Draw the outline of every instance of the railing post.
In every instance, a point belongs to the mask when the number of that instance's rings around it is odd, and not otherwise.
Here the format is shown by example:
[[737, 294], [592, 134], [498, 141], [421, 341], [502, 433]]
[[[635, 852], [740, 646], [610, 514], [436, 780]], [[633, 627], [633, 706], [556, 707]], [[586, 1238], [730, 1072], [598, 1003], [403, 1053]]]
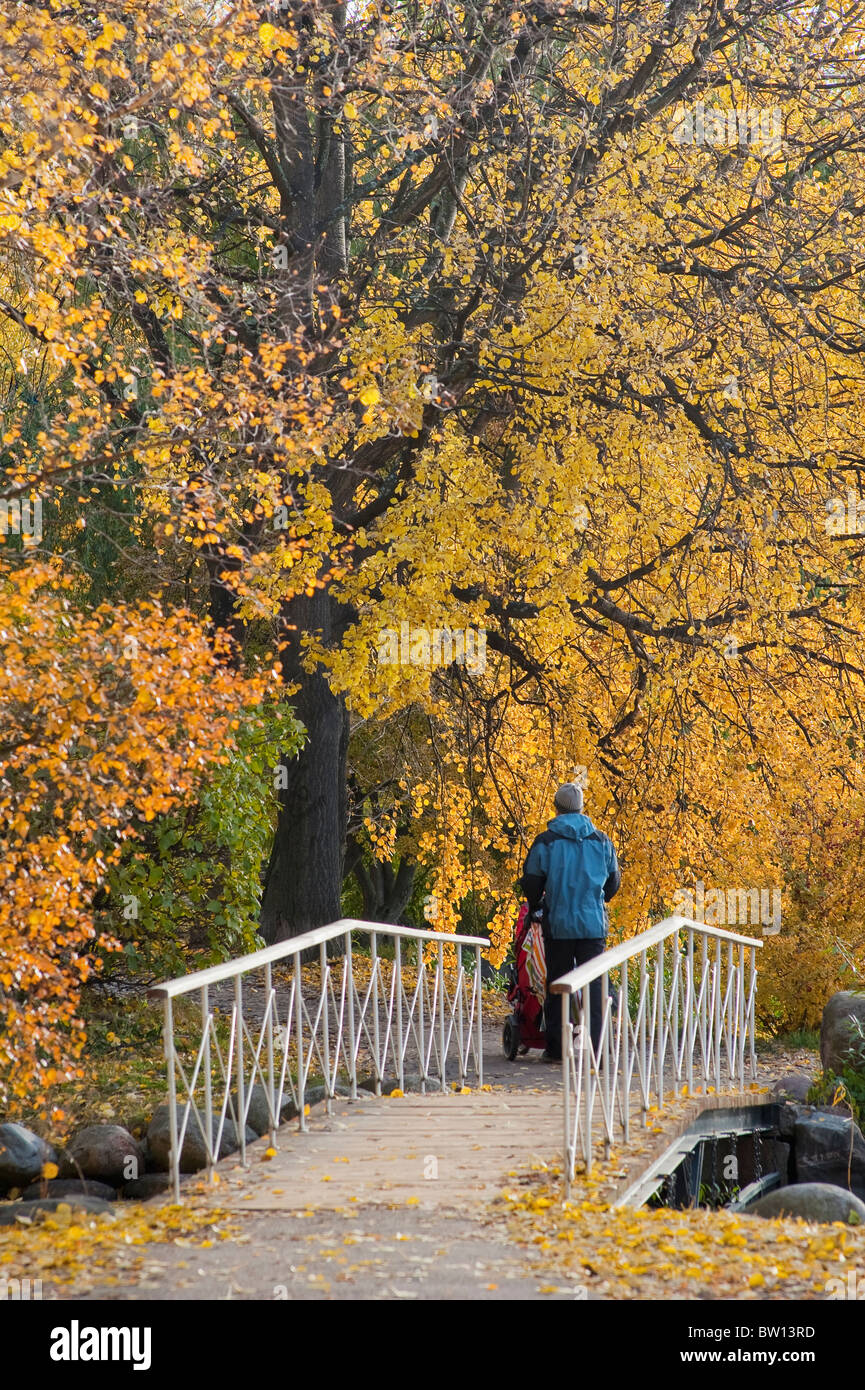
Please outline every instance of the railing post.
[[600, 1082], [603, 1094], [604, 1150], [605, 1162], [610, 1158], [612, 1122], [610, 1079], [611, 1063], [611, 1045], [612, 1015], [610, 1007], [609, 980], [609, 973], [605, 972], [601, 978], [601, 1003], [602, 1037], [601, 1045], [602, 1063], [599, 1057], [599, 1064], [603, 1067]]
[[[416, 995], [418, 1006], [418, 1025], [420, 1054], [419, 1059], [421, 1093], [426, 1094], [427, 1071], [426, 1058], [425, 998], [425, 963], [423, 959], [422, 942], [419, 936], [416, 940], [417, 976]], [[430, 1020], [430, 1028], [434, 1022]]]
[[664, 963], [664, 944], [663, 940], [657, 944], [656, 989], [656, 1063], [657, 1072], [656, 1087], [657, 1103], [660, 1110], [664, 1102], [664, 1078], [663, 1074], [665, 1051], [664, 1024], [665, 1020], [664, 999], [665, 994]]
[[403, 992], [401, 950], [401, 938], [398, 934], [395, 938], [395, 958], [394, 967], [396, 974], [397, 1013], [398, 1084], [399, 1089], [404, 1092], [405, 1088], [403, 1031]]
[[214, 1182], [214, 1156], [212, 1150], [213, 1136], [212, 1089], [209, 993], [209, 986], [203, 985], [201, 992], [201, 1017], [205, 1040], [204, 1057], [205, 1119], [206, 1126], [208, 1163], [207, 1168], [208, 1181]]
[[622, 962], [619, 1010], [620, 1026], [622, 1030], [622, 1058], [621, 1081], [623, 1141], [629, 1143], [630, 1127], [630, 1076], [631, 1072], [630, 1055], [630, 1025], [629, 1002], [628, 959]]
[[443, 944], [439, 940], [437, 953], [439, 994], [438, 1004], [439, 1022], [439, 1045], [441, 1080], [441, 1092], [446, 1092], [445, 1024], [445, 993]]
[[693, 1094], [694, 1084], [694, 1071], [693, 1058], [695, 1043], [696, 1005], [696, 981], [694, 967], [694, 935], [693, 928], [689, 928], [687, 934], [687, 971], [686, 990], [687, 1012], [687, 1081], [689, 1097]]
[[345, 988], [345, 994], [348, 1004], [348, 1022], [349, 1036], [351, 1097], [357, 1100], [357, 1062], [355, 1046], [355, 1021], [353, 968], [351, 934], [348, 930], [345, 935], [345, 951], [343, 964]]
[[478, 1086], [483, 1087], [483, 1043], [482, 1020], [482, 999], [481, 946], [475, 947], [476, 963], [475, 977], [477, 993], [476, 1000], [476, 1058], [478, 1081]]
[[583, 989], [582, 1002], [582, 1055], [583, 1077], [583, 1119], [584, 1153], [587, 1176], [591, 1175], [593, 1163], [593, 1145], [592, 1124], [593, 1106], [590, 1101], [591, 1079], [591, 1070], [593, 1051], [590, 1022], [591, 1016], [591, 985], [586, 984]]
[[167, 1064], [169, 1092], [169, 1123], [171, 1144], [170, 1153], [170, 1165], [173, 1193], [175, 1202], [180, 1202], [180, 1158], [178, 1137], [175, 1062], [175, 1054], [173, 1034], [173, 1013], [171, 996], [167, 995], [164, 1002], [163, 1027], [164, 1051]]
[[714, 1021], [714, 1081], [716, 1093], [720, 1092], [721, 1086], [720, 1074], [721, 1070], [721, 1017], [722, 995], [722, 956], [721, 941], [718, 937], [716, 941], [715, 964]]
[[276, 1147], [276, 1131], [278, 1127], [278, 1117], [276, 1111], [276, 1102], [274, 1084], [274, 1060], [273, 1017], [275, 1006], [275, 999], [272, 983], [272, 969], [270, 963], [266, 963], [264, 971], [265, 979], [265, 991], [267, 998], [266, 1048], [267, 1062], [267, 1083], [269, 1110], [271, 1119], [270, 1138], [270, 1145]]
[[749, 947], [751, 964], [749, 991], [749, 1040], [751, 1080], [757, 1080], [757, 1065], [755, 1041], [755, 1025], [757, 958], [757, 947]]
[[465, 999], [465, 974], [462, 961], [462, 947], [455, 947], [457, 966], [454, 1003], [454, 1020], [456, 1029], [459, 1067], [460, 1087], [465, 1086], [467, 1071], [466, 1063], [468, 1058], [464, 1052], [464, 1025], [463, 1011]]
[[728, 1067], [730, 1079], [734, 1079], [736, 1060], [735, 1045], [735, 1017], [736, 999], [734, 991], [735, 977], [735, 955], [733, 943], [729, 942], [727, 952], [727, 987], [726, 1020], [725, 1024], [726, 1030]]
[[737, 1068], [738, 1082], [740, 1089], [744, 1089], [745, 1014], [745, 945], [740, 943], [738, 950], [739, 958], [737, 976], [738, 1003], [737, 1032]]
[[301, 951], [296, 951], [295, 956], [295, 1022], [297, 1066], [297, 1085], [299, 1130], [305, 1133], [308, 1129], [305, 1111], [305, 1082], [306, 1062], [303, 1041], [303, 1015]]
[[574, 1161], [571, 1125], [570, 1099], [571, 1072], [573, 1061], [573, 1029], [570, 1017], [571, 993], [562, 993], [561, 998], [562, 1074], [564, 1125], [563, 1161], [564, 1175], [564, 1197], [566, 1201], [570, 1198]]
[[648, 1123], [648, 1099], [650, 1088], [649, 1063], [647, 1041], [648, 987], [647, 952], [643, 950], [640, 956], [640, 979], [638, 1012], [640, 1017], [639, 1038], [639, 1053], [641, 1073], [640, 1079], [641, 1087], [641, 1119], [644, 1126]]
[[379, 1008], [377, 933], [371, 931], [370, 936], [372, 980], [371, 978], [373, 1010], [373, 1044], [375, 1059], [375, 1096], [381, 1096], [382, 1067], [380, 1057]]
[[334, 1079], [331, 1078], [329, 998], [329, 966], [327, 954], [327, 942], [322, 942], [320, 948], [320, 985], [322, 1000], [321, 1012], [322, 1016], [323, 1036], [322, 1040], [324, 1057], [323, 1061], [325, 1072], [326, 1104], [326, 1112], [332, 1115], [333, 1109]]
[[[238, 1105], [235, 1119], [237, 1127], [237, 1139], [240, 1151], [240, 1160], [242, 1165], [246, 1165], [245, 1082], [243, 1056], [243, 1012], [242, 977], [239, 973], [235, 978], [235, 999], [237, 1026], [237, 1046], [236, 1069]], [[210, 1136], [209, 1143], [214, 1142]], [[218, 1159], [218, 1153], [214, 1156]]]
[[681, 975], [681, 963], [682, 957], [678, 932], [671, 940], [671, 967], [673, 974], [671, 985], [670, 1008], [669, 1013], [671, 1021], [670, 1025], [673, 1075], [673, 1094], [677, 1095], [680, 1078], [679, 1051], [679, 1010]]

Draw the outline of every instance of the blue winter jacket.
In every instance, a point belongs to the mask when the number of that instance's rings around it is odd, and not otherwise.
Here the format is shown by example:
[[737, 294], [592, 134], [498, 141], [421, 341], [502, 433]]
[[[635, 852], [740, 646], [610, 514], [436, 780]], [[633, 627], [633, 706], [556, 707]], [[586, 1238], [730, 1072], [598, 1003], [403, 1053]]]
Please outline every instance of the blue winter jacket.
[[589, 817], [579, 812], [556, 815], [548, 824], [547, 830], [537, 837], [531, 847], [524, 866], [522, 887], [531, 911], [536, 908], [543, 897], [546, 922], [552, 938], [603, 938], [607, 935], [604, 905], [619, 889], [621, 878], [615, 849], [609, 837], [594, 827]]

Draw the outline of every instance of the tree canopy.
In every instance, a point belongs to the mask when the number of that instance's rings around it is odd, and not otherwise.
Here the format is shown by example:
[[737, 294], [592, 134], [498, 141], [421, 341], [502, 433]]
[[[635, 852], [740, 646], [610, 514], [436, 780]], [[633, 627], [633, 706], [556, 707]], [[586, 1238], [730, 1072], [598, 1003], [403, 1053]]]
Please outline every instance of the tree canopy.
[[[193, 706], [215, 754], [239, 705], [263, 698], [243, 685], [278, 652], [282, 688], [308, 733], [302, 753], [285, 758], [260, 924], [271, 941], [339, 916], [346, 840], [367, 862], [424, 864], [440, 926], [453, 924], [467, 895], [482, 906], [503, 956], [519, 865], [557, 782], [585, 768], [588, 810], [618, 841], [625, 871], [615, 927], [635, 931], [685, 884], [784, 885], [786, 927], [767, 949], [765, 1007], [781, 1023], [811, 1017], [843, 962], [861, 962], [865, 932], [855, 887], [862, 819], [860, 424], [862, 409], [862, 7], [780, 0], [573, 4], [563, 0], [209, 5], [121, 0], [110, 11], [59, 1], [7, 13], [0, 22], [0, 192], [4, 495], [43, 500], [45, 535], [34, 548], [8, 538], [0, 553], [10, 623], [43, 562], [61, 566], [74, 597], [73, 643], [51, 646], [62, 666], [91, 629], [101, 602], [130, 604], [167, 634], [176, 621], [219, 635], [217, 672], [200, 645], [183, 678], [147, 639], [142, 678], [181, 728]], [[423, 633], [482, 636], [485, 660], [426, 662]], [[70, 737], [88, 729], [87, 700], [69, 705]], [[187, 772], [153, 767], [156, 786], [179, 788]], [[407, 630], [409, 659], [393, 659], [385, 642]], [[59, 631], [53, 598], [38, 621]]]

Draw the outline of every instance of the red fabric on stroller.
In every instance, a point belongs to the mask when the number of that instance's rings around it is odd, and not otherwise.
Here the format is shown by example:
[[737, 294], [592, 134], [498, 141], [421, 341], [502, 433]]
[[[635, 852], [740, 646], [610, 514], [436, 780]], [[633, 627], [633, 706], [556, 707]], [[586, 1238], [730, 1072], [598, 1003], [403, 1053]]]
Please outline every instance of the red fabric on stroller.
[[[523, 903], [515, 926], [514, 939], [515, 968], [513, 982], [507, 996], [513, 1007], [513, 1017], [509, 1022], [514, 1034], [518, 1034], [519, 1045], [525, 1048], [545, 1048], [543, 1006], [533, 991], [527, 967], [526, 939], [531, 925], [527, 903]], [[509, 1050], [505, 1042], [506, 1056]]]

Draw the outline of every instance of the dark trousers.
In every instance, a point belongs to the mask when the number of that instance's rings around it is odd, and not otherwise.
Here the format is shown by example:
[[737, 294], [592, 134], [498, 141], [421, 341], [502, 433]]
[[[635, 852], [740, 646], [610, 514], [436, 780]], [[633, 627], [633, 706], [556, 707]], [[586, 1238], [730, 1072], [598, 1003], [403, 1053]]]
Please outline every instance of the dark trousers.
[[[546, 996], [545, 1019], [545, 1028], [547, 1052], [560, 1058], [562, 1042], [561, 1034], [562, 996], [549, 994], [549, 985], [558, 978], [599, 955], [606, 949], [606, 938], [560, 939], [552, 938], [546, 930], [544, 936], [548, 991]], [[590, 1033], [594, 1049], [598, 1049], [603, 1021], [602, 1004], [602, 980], [598, 978], [590, 984]]]

